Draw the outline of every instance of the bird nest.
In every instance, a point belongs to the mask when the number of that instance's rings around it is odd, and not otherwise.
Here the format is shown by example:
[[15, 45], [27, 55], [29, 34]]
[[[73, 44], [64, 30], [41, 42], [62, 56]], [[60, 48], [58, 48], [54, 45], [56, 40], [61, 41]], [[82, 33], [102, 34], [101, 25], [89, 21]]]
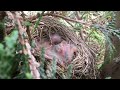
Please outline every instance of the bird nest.
[[[81, 38], [82, 37], [77, 36], [70, 28], [60, 23], [59, 20], [53, 17], [44, 16], [40, 22], [38, 27], [34, 32], [33, 37], [34, 35], [34, 40], [36, 41], [36, 45], [37, 47], [36, 51], [34, 55], [37, 57], [38, 56], [40, 56], [41, 50], [42, 47], [40, 46], [45, 46], [44, 42], [47, 40], [47, 42], [51, 42], [50, 37], [50, 35], [57, 34], [55, 33], [59, 34], [63, 41], [67, 43], [66, 45], [75, 45], [73, 46], [77, 48], [76, 54], [73, 56], [71, 61], [67, 64], [63, 66], [57, 61], [58, 64], [56, 64], [57, 73], [55, 75], [56, 78], [68, 78], [68, 76], [69, 76], [67, 71], [70, 71], [71, 73], [69, 78], [76, 79], [96, 79], [98, 76], [96, 66], [95, 58], [96, 58], [94, 53], [91, 48], [87, 45], [85, 43]], [[47, 77], [50, 77], [50, 75], [52, 72], [52, 65], [49, 59], [48, 61], [46, 57], [45, 59], [46, 67], [46, 71]], [[54, 45], [50, 45], [49, 47], [53, 46]], [[41, 60], [39, 60], [40, 62], [41, 64]], [[53, 61], [52, 59], [51, 61]], [[70, 67], [71, 65], [71, 69]]]

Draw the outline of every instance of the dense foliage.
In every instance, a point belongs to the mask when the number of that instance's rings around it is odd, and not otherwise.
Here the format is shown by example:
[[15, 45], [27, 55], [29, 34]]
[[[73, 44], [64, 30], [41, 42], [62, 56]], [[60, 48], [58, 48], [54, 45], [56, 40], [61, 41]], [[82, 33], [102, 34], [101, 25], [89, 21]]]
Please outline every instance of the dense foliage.
[[[111, 35], [114, 35], [120, 38], [120, 35], [119, 30], [116, 30], [115, 25], [115, 13], [112, 11], [56, 11], [53, 13], [57, 14], [60, 19], [59, 20], [61, 22], [65, 25], [73, 29], [72, 30], [71, 32], [74, 32], [83, 39], [83, 40], [88, 46], [92, 47], [93, 50], [96, 54], [96, 63], [98, 70], [101, 69], [102, 65], [111, 60], [114, 54], [115, 49], [111, 39]], [[0, 30], [3, 30], [5, 27], [5, 31], [3, 31], [7, 34], [4, 36], [4, 40], [0, 43], [0, 78], [3, 79], [9, 79], [18, 78], [25, 79], [23, 78], [32, 79], [33, 77], [30, 71], [29, 62], [28, 60], [30, 56], [29, 55], [24, 53], [20, 53], [20, 49], [21, 51], [25, 49], [28, 54], [30, 52], [27, 50], [27, 46], [25, 46], [26, 44], [22, 45], [23, 42], [19, 40], [25, 39], [24, 40], [26, 39], [26, 37], [23, 33], [22, 35], [24, 36], [20, 36], [20, 32], [18, 26], [20, 25], [13, 25], [13, 28], [9, 31], [11, 32], [7, 33], [9, 30], [7, 31], [7, 27], [6, 25], [8, 21], [5, 22], [1, 21], [0, 24]], [[38, 69], [42, 79], [46, 79], [49, 77], [46, 75], [45, 68], [45, 58], [44, 56], [45, 52], [43, 47], [40, 54], [40, 57], [36, 57], [41, 59], [41, 61], [37, 61], [41, 63]], [[37, 21], [36, 20], [34, 26], [31, 21], [28, 19], [24, 20], [24, 27], [28, 27], [33, 25], [32, 32], [34, 33], [37, 27], [39, 27], [39, 23], [43, 15], [47, 13], [48, 11], [43, 12], [39, 11], [41, 12], [37, 12], [39, 17]], [[51, 71], [51, 76], [48, 78], [52, 79], [56, 79], [57, 66], [56, 68], [57, 63], [54, 57], [53, 59]], [[65, 72], [66, 75], [61, 74], [61, 78], [66, 79], [72, 79], [72, 67], [71, 63], [68, 67], [67, 72]], [[108, 49], [109, 49], [109, 54], [107, 58], [104, 57], [106, 48]], [[33, 41], [31, 42], [30, 43], [31, 47], [34, 47], [34, 41]], [[25, 15], [28, 17], [31, 15], [27, 14]], [[28, 32], [26, 31], [28, 35], [29, 36]], [[107, 47], [106, 47], [106, 43], [107, 43]], [[32, 13], [35, 14], [36, 16], [36, 13]], [[57, 16], [55, 17], [58, 19]], [[53, 14], [51, 13], [50, 13], [51, 15]], [[5, 17], [4, 20], [6, 20]], [[25, 11], [24, 14], [26, 13]], [[21, 39], [18, 38], [23, 38]]]

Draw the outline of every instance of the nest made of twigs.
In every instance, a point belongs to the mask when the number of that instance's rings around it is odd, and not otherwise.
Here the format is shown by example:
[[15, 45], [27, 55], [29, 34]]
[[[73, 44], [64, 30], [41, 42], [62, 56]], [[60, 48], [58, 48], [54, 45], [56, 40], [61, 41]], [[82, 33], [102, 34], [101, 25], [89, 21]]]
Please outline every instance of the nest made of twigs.
[[[53, 17], [44, 16], [42, 19], [40, 24], [38, 28], [39, 29], [43, 31], [42, 34], [41, 36], [41, 34], [37, 34], [41, 39], [46, 38], [48, 38], [50, 33], [59, 33], [59, 34], [62, 38], [63, 39], [68, 42], [73, 44], [77, 47], [78, 51], [76, 57], [72, 60], [71, 64], [73, 65], [72, 73], [72, 77], [74, 78], [85, 79], [96, 79], [97, 77], [97, 73], [95, 60], [95, 56], [94, 52], [90, 49], [90, 47], [85, 44], [85, 42], [80, 38], [82, 37], [77, 36], [70, 28], [60, 23], [59, 20]], [[57, 68], [58, 66], [57, 70], [58, 72], [60, 71], [60, 67], [58, 65]]]

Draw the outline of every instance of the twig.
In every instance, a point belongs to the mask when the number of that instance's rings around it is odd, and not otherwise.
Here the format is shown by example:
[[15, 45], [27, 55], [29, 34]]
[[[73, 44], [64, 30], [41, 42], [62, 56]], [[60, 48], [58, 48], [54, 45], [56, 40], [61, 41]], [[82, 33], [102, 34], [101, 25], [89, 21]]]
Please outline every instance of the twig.
[[[46, 14], [43, 14], [43, 16], [52, 16], [61, 18], [65, 20], [77, 23], [81, 23], [81, 24], [90, 26], [92, 24], [87, 23], [89, 22], [85, 22], [82, 20], [77, 20], [71, 19], [61, 15], [48, 13], [44, 13]], [[30, 21], [37, 19], [35, 18], [38, 18], [38, 15], [28, 18], [30, 19]]]
[[31, 44], [32, 38], [31, 37], [30, 30], [29, 26], [26, 26], [27, 30], [26, 28], [27, 35], [28, 34], [29, 41]]
[[49, 16], [53, 16], [61, 18], [65, 20], [72, 21], [70, 22], [80, 23], [86, 25], [91, 25], [87, 23], [89, 22], [85, 22], [81, 20], [76, 20], [65, 17], [61, 15], [53, 14], [47, 13], [45, 14], [44, 15], [44, 16], [48, 15]]
[[76, 11], [76, 16], [78, 20], [81, 20], [81, 17], [79, 15], [79, 11]]

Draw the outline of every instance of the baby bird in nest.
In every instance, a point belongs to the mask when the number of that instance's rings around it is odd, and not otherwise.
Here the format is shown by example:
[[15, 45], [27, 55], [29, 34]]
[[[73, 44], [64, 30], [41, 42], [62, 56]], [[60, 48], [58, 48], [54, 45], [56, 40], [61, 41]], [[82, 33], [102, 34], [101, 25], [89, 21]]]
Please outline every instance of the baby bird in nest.
[[60, 44], [62, 41], [62, 39], [60, 35], [58, 34], [53, 34], [51, 35], [50, 36], [51, 44], [54, 45]]

